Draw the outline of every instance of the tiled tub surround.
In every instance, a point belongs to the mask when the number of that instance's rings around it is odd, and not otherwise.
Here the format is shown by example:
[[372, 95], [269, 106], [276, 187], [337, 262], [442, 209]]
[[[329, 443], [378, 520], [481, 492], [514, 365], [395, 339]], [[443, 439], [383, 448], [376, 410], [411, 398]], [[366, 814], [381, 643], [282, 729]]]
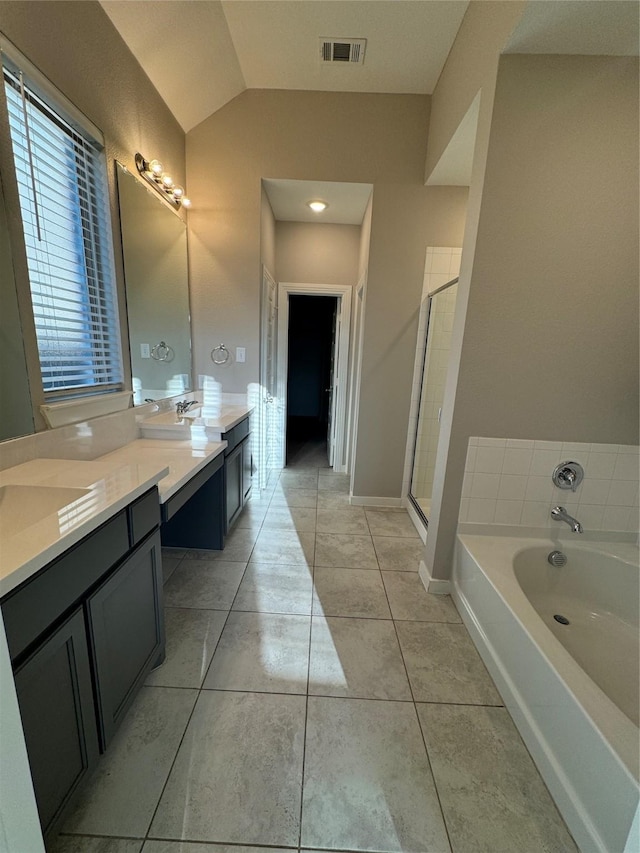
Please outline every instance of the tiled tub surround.
[[[626, 705], [629, 685], [637, 676], [633, 645], [637, 644], [638, 548], [632, 542], [590, 541], [572, 533], [561, 547], [569, 559], [565, 567], [549, 566], [545, 556], [560, 544], [550, 538], [526, 538], [526, 534], [497, 535], [487, 526], [485, 535], [458, 534], [452, 594], [465, 623], [548, 786], [582, 850], [605, 853], [640, 850], [640, 836], [632, 824], [638, 805], [639, 729], [577, 663], [591, 649], [597, 660], [584, 662], [603, 686], [610, 685], [622, 708]], [[568, 625], [557, 629], [568, 632], [562, 644], [547, 625], [556, 611], [571, 618]], [[595, 620], [610, 624], [610, 630], [602, 630]], [[524, 589], [535, 599], [535, 609]], [[620, 645], [610, 647], [619, 635]]]
[[428, 595], [421, 586], [417, 572], [421, 543], [403, 510], [370, 510], [348, 505], [348, 477], [319, 468], [283, 471], [260, 498], [249, 501], [223, 552], [168, 551], [162, 558], [171, 574], [165, 586], [167, 660], [152, 674], [58, 842], [55, 853], [277, 853], [318, 850], [439, 853], [485, 850], [495, 853], [575, 853], [575, 847], [448, 597]]
[[[633, 446], [471, 437], [469, 441], [462, 491], [459, 521], [463, 524], [489, 524], [548, 529], [559, 535], [570, 534], [568, 526], [551, 518], [550, 510], [560, 504], [581, 523], [587, 535], [596, 531], [638, 532], [639, 520], [638, 488], [639, 482], [639, 447]], [[564, 461], [577, 461], [584, 467], [584, 480], [575, 492], [559, 489], [552, 483], [551, 476], [555, 466]]]

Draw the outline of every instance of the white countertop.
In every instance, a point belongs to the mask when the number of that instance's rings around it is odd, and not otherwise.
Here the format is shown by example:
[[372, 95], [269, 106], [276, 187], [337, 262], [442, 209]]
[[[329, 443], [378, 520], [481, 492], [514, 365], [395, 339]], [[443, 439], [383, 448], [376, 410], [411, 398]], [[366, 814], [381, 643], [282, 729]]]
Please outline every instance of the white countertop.
[[253, 408], [245, 405], [223, 405], [220, 417], [203, 417], [201, 413], [202, 407], [195, 407], [192, 411], [180, 416], [171, 411], [153, 415], [140, 422], [139, 426], [142, 434], [146, 439], [159, 440], [208, 441], [212, 443], [220, 440], [223, 433], [227, 432], [252, 413]]
[[161, 504], [173, 495], [197, 473], [216, 457], [222, 453], [227, 446], [227, 442], [209, 442], [201, 444], [195, 441], [190, 441], [151, 439], [138, 439], [104, 456], [100, 457], [100, 461], [127, 464], [145, 463], [165, 466], [169, 470], [158, 484]]
[[168, 464], [154, 456], [148, 461], [139, 458], [126, 464], [113, 460], [84, 461], [49, 459], [37, 459], [0, 472], [0, 527], [3, 533], [0, 548], [0, 596], [6, 594], [159, 482], [168, 472]]

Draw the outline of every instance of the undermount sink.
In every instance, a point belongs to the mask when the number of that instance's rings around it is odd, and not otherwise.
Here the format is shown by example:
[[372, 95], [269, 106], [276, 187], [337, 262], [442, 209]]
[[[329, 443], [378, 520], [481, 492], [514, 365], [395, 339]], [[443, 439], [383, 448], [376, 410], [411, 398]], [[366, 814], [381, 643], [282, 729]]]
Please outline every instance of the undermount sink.
[[79, 488], [21, 485], [7, 485], [0, 487], [0, 536], [7, 537], [14, 536], [34, 524], [55, 513], [67, 507], [86, 496], [90, 490]]

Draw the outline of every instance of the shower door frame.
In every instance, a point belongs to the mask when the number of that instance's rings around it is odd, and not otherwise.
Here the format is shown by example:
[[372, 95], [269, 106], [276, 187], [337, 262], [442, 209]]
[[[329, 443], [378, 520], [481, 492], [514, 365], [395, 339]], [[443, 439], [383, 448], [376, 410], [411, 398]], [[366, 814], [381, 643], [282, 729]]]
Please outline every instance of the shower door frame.
[[420, 387], [417, 399], [416, 425], [413, 437], [413, 445], [411, 457], [411, 466], [407, 497], [412, 509], [416, 512], [424, 525], [428, 529], [429, 521], [416, 497], [412, 494], [416, 453], [418, 440], [418, 432], [420, 425], [420, 418], [422, 398], [425, 382], [425, 368], [426, 364], [433, 298], [445, 290], [459, 283], [459, 275], [452, 279], [439, 287], [428, 293], [426, 297], [428, 301], [426, 324], [421, 362], [420, 381]]

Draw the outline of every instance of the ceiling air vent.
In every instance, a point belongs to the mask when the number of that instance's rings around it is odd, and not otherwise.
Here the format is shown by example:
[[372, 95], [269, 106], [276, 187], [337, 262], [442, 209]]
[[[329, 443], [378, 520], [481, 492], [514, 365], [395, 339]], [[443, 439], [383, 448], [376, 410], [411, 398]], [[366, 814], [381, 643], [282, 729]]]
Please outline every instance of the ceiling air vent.
[[364, 61], [366, 39], [325, 38], [320, 38], [320, 56], [321, 64], [357, 64], [362, 65]]

